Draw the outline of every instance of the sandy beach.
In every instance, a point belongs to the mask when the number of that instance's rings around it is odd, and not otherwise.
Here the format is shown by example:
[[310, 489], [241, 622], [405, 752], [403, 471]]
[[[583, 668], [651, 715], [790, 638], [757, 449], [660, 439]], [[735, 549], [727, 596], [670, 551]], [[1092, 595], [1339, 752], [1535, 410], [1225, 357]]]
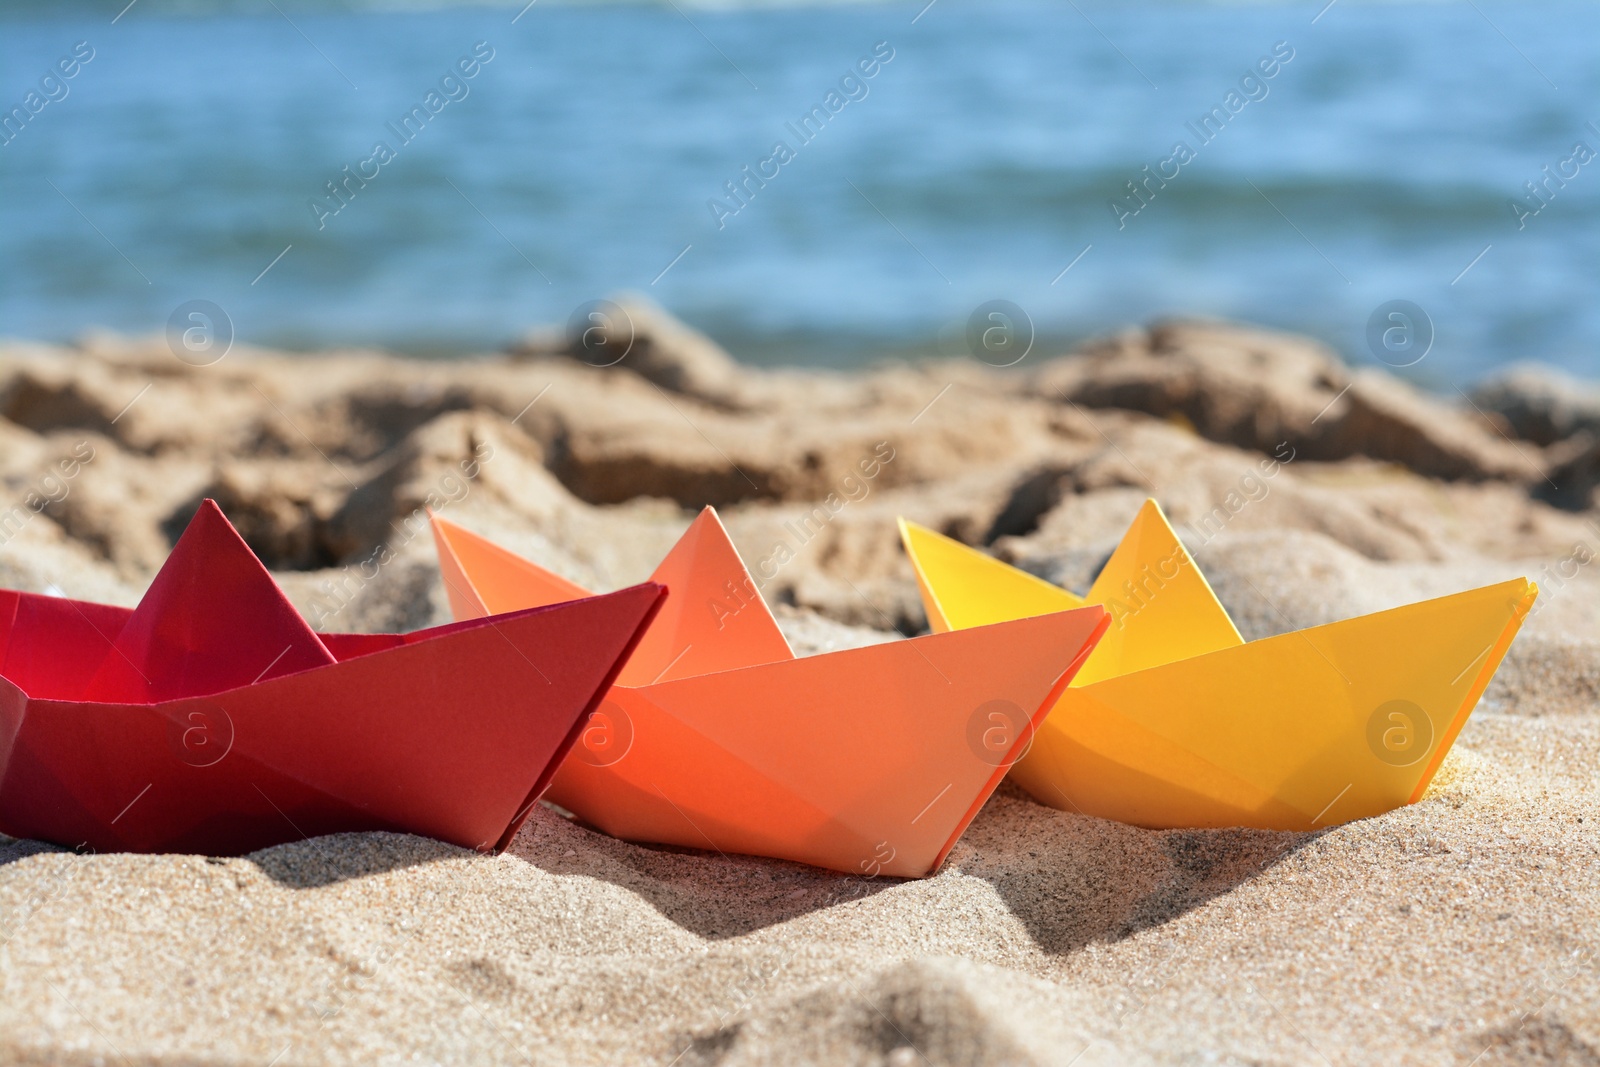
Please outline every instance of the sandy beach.
[[852, 877], [765, 859], [626, 845], [540, 807], [505, 854], [492, 857], [405, 835], [339, 835], [241, 857], [91, 855], [0, 837], [0, 1062], [24, 1064], [1055, 1064], [1600, 1065], [1600, 582], [1591, 563], [1600, 552], [1600, 389], [1531, 367], [1462, 392], [1427, 394], [1378, 369], [1355, 369], [1308, 339], [1225, 323], [1161, 322], [997, 369], [975, 360], [893, 364], [854, 373], [748, 369], [662, 311], [626, 299], [637, 337], [614, 365], [541, 330], [506, 352], [436, 363], [359, 350], [297, 355], [238, 347], [209, 367], [176, 360], [164, 341], [94, 334], [67, 348], [11, 341], [0, 348], [0, 585], [133, 605], [202, 498], [213, 497], [319, 630], [405, 631], [449, 620], [423, 509], [431, 508], [593, 589], [642, 581], [703, 504], [715, 504], [799, 653], [898, 639], [927, 625], [894, 522], [902, 514], [1076, 590], [1086, 587], [1146, 496], [1159, 499], [1248, 639], [1526, 575], [1541, 585], [1540, 601], [1424, 800], [1381, 817], [1312, 832], [1150, 831], [1045, 808], [1004, 784], [936, 875], [920, 882]]

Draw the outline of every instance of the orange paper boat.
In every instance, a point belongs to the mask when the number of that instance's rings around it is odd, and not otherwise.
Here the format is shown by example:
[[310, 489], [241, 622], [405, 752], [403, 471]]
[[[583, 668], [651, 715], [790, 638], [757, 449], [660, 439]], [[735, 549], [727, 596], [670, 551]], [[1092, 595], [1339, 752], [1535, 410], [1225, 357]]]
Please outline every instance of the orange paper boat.
[[[712, 508], [704, 510], [652, 576], [671, 594], [571, 754], [558, 770], [547, 798], [611, 835], [630, 840], [789, 859], [856, 874], [922, 876], [935, 870], [1003, 776], [1110, 622], [1105, 609], [1095, 606], [990, 626], [796, 659]], [[468, 620], [586, 596], [586, 590], [436, 516], [432, 525], [454, 616]]]

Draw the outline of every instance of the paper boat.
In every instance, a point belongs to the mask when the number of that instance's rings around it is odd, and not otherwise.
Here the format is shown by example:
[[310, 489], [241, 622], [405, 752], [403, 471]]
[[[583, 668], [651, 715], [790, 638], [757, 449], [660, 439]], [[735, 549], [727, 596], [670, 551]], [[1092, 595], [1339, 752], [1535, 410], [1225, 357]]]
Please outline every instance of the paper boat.
[[[703, 511], [652, 576], [671, 594], [551, 787], [547, 798], [612, 836], [636, 841], [776, 857], [858, 874], [920, 876], [934, 871], [1016, 758], [1110, 620], [1103, 608], [1093, 607], [957, 632], [796, 659], [713, 510]], [[444, 578], [456, 618], [477, 618], [586, 595], [584, 590], [437, 516], [433, 523]]]
[[1084, 599], [904, 519], [900, 526], [933, 630], [958, 630], [1092, 603], [1111, 611], [1112, 626], [1042, 727], [1012, 776], [1038, 800], [1055, 807], [1154, 828], [1246, 826], [1300, 831], [1378, 814], [1420, 799], [1502, 659], [1538, 592], [1533, 583], [1520, 579], [1246, 644], [1154, 501], [1148, 501]]
[[425, 835], [473, 849], [505, 848], [651, 619], [665, 592], [650, 584], [558, 606], [400, 635], [315, 634], [213, 503], [206, 501], [135, 610], [0, 590], [0, 832], [100, 850], [175, 851], [229, 855], [331, 832], [389, 830]]

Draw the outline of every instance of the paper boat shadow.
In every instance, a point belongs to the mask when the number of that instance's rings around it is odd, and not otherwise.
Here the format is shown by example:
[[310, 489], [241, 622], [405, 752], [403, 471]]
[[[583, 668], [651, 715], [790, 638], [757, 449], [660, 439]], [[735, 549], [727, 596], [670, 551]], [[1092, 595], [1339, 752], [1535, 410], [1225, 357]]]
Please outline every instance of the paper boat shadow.
[[45, 842], [29, 839], [17, 839], [0, 835], [0, 868], [35, 856], [62, 853], [71, 853], [70, 849], [62, 848]]
[[316, 889], [350, 880], [419, 867], [444, 860], [478, 855], [471, 850], [437, 840], [410, 834], [379, 831], [337, 833], [269, 847], [228, 862], [248, 862], [281, 887], [295, 889]]
[[865, 899], [905, 884], [910, 880], [891, 876], [870, 877], [847, 874], [798, 862], [734, 853], [725, 854], [674, 845], [625, 842], [550, 810], [537, 810], [505, 853], [555, 876], [581, 876], [605, 882], [642, 899], [667, 921], [695, 935], [712, 940], [725, 940], [746, 935], [840, 904]]
[[[1042, 951], [1067, 957], [1093, 944], [1112, 944], [1173, 921], [1244, 886], [1328, 833], [1263, 830], [1250, 828], [1153, 831], [1099, 819], [1039, 813], [1019, 787], [1007, 783], [987, 812], [978, 816], [968, 834], [981, 854], [1002, 851], [990, 838], [1012, 852], [1001, 864], [962, 864], [962, 875], [987, 882]], [[638, 897], [675, 926], [710, 940], [733, 939], [913, 883], [909, 879], [844, 874], [800, 863], [667, 845], [624, 842], [548, 810], [536, 812], [506, 852], [552, 875], [593, 877]], [[991, 808], [1021, 802], [1044, 818], [1064, 820], [1056, 834], [1022, 832]], [[1153, 870], [1161, 872], [1154, 881], [1144, 875]]]
[[[1093, 944], [1112, 944], [1169, 923], [1242, 887], [1324, 835], [1328, 830], [1305, 832], [1244, 828], [1154, 831], [1091, 817], [1076, 817], [1067, 825], [1083, 831], [1027, 837], [1027, 847], [1003, 865], [963, 867], [970, 876], [987, 881], [1041, 950], [1056, 956], [1069, 956]], [[1143, 874], [1164, 867], [1161, 877], [1152, 884]], [[973, 837], [980, 842], [986, 830], [980, 817]], [[1003, 790], [1019, 798], [1025, 794], [1009, 784]]]

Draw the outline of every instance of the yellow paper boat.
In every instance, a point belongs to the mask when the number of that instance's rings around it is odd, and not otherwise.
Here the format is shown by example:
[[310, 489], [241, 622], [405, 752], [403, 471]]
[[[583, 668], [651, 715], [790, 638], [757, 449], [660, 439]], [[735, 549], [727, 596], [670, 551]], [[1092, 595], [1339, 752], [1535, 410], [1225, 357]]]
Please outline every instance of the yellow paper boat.
[[1372, 816], [1420, 799], [1495, 671], [1537, 596], [1537, 586], [1523, 578], [1246, 644], [1153, 499], [1145, 505], [1084, 598], [902, 518], [900, 526], [933, 631], [944, 632], [1099, 603], [1112, 614], [1111, 628], [1046, 719], [1012, 776], [1034, 797], [1050, 806], [1153, 828], [1246, 826], [1300, 831]]

